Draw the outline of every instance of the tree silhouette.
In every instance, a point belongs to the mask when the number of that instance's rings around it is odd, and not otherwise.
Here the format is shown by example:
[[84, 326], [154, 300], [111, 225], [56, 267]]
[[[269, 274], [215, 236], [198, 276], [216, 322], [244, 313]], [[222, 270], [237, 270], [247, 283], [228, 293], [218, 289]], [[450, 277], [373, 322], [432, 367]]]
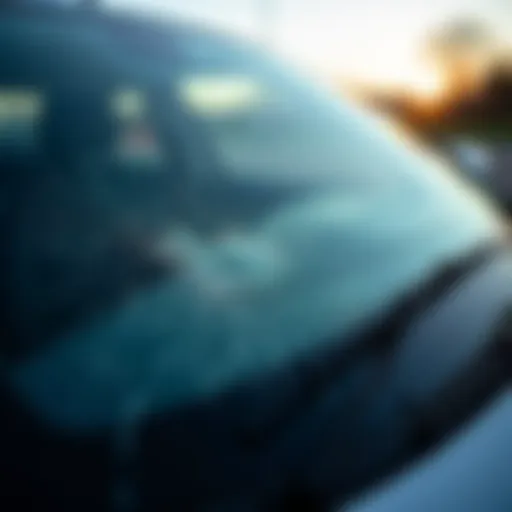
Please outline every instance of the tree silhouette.
[[495, 66], [491, 73], [481, 100], [482, 109], [487, 118], [491, 120], [502, 121], [512, 121], [512, 68], [509, 63], [503, 62]]
[[488, 67], [491, 63], [495, 40], [491, 30], [481, 19], [461, 18], [450, 22], [432, 32], [425, 43], [424, 55], [439, 71], [443, 77], [446, 85], [448, 96], [457, 97], [472, 94], [482, 86]]

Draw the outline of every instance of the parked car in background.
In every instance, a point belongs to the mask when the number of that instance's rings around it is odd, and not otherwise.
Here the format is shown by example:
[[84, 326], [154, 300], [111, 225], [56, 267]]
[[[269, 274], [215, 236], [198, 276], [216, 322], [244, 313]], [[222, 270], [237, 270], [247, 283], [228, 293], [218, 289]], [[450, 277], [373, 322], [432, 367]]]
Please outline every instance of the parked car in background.
[[466, 179], [480, 189], [508, 215], [512, 214], [512, 176], [511, 172], [512, 156], [510, 145], [505, 141], [482, 141], [461, 137], [454, 137], [448, 140], [436, 141], [433, 145], [433, 150], [448, 160], [453, 168]]
[[[352, 502], [402, 469], [436, 456], [441, 441], [452, 444], [492, 401], [506, 415], [511, 406], [505, 399], [510, 371], [510, 307], [512, 295], [512, 255], [505, 222], [491, 206], [440, 162], [402, 143], [363, 112], [321, 90], [249, 44], [205, 28], [181, 22], [144, 21], [100, 10], [1, 5], [0, 10], [0, 204], [2, 332], [1, 352], [0, 503], [1, 510], [237, 511], [329, 511]], [[480, 465], [477, 452], [466, 460], [480, 487], [446, 486], [435, 496], [450, 501], [454, 491], [505, 507], [488, 510], [510, 510], [512, 491], [492, 474], [493, 464]], [[498, 439], [502, 455], [511, 447], [509, 428]], [[405, 510], [422, 510], [420, 494]], [[498, 470], [510, 475], [512, 456]], [[433, 479], [423, 478], [426, 494]]]
[[494, 159], [492, 148], [484, 143], [469, 139], [454, 140], [450, 144], [452, 154], [462, 169], [466, 171], [468, 177], [476, 183], [485, 187], [489, 186], [492, 179]]

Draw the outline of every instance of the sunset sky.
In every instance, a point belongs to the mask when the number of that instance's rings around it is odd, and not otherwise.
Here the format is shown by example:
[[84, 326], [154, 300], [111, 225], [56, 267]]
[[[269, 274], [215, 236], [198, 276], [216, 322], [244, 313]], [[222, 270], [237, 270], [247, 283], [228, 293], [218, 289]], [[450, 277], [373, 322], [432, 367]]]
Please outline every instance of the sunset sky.
[[423, 69], [418, 59], [418, 52], [424, 39], [430, 28], [446, 20], [462, 16], [478, 16], [491, 24], [500, 35], [507, 35], [512, 25], [512, 0], [160, 0], [108, 0], [108, 3], [130, 8], [155, 9], [162, 12], [196, 18], [227, 27], [233, 30], [256, 36], [264, 30], [261, 6], [266, 2], [273, 2], [273, 25], [266, 27], [273, 40], [274, 47], [288, 56], [321, 72], [389, 86], [415, 83], [429, 88], [428, 70]]

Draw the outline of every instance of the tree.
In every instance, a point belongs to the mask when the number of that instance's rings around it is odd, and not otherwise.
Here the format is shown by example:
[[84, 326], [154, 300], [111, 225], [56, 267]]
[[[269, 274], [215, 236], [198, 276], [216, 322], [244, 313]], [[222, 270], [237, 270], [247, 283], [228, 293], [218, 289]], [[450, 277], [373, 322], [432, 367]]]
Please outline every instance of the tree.
[[502, 62], [495, 66], [490, 74], [484, 93], [481, 99], [481, 109], [486, 117], [494, 121], [507, 122], [512, 122], [512, 66], [507, 62]]
[[479, 19], [466, 18], [452, 21], [440, 27], [430, 35], [425, 45], [425, 53], [427, 58], [437, 68], [444, 78], [447, 96], [452, 97], [470, 96], [480, 90], [485, 81], [486, 76], [492, 63], [496, 43], [494, 35], [488, 26]]

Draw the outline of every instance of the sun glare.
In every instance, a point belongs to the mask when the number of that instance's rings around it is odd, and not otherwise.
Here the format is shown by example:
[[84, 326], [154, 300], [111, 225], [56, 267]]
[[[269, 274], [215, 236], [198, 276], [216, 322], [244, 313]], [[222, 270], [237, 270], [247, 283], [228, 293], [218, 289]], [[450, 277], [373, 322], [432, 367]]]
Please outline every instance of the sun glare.
[[392, 90], [405, 91], [423, 100], [434, 100], [441, 97], [445, 89], [442, 76], [434, 69], [419, 60], [411, 48], [411, 52], [398, 41], [390, 40], [381, 44], [378, 49], [368, 46], [362, 46], [352, 45], [344, 47], [333, 43], [328, 45], [318, 34], [318, 38], [301, 39], [297, 36], [284, 41], [281, 47], [286, 56], [299, 63], [305, 65], [315, 73], [335, 79], [343, 77], [349, 77], [356, 83], [385, 90]]
[[411, 65], [409, 69], [404, 69], [402, 80], [396, 85], [407, 89], [413, 95], [417, 97], [421, 100], [440, 100], [445, 92], [445, 85], [441, 76], [432, 69], [418, 65]]

